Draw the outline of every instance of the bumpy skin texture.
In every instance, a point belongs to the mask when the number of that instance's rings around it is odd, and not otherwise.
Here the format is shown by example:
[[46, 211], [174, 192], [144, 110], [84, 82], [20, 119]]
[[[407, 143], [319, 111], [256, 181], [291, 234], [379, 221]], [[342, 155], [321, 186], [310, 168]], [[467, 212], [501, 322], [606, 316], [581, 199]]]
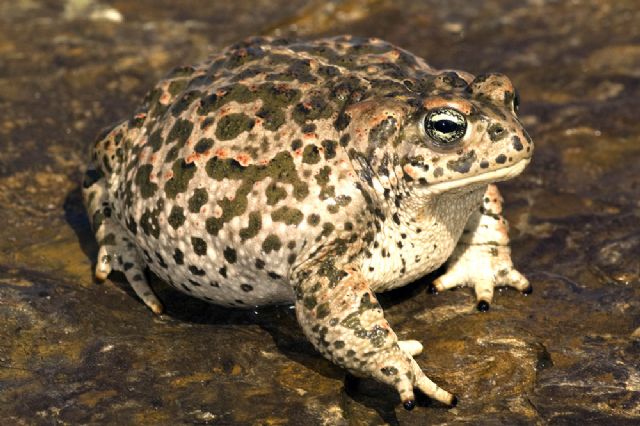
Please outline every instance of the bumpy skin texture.
[[[509, 285], [525, 291], [529, 285], [511, 264], [506, 223], [501, 214], [501, 197], [492, 183], [518, 175], [529, 161], [534, 146], [515, 116], [517, 96], [508, 78], [496, 73], [476, 77], [460, 71], [437, 71], [412, 54], [381, 40], [342, 37], [306, 42], [256, 38], [234, 45], [200, 65], [176, 69], [152, 90], [134, 117], [113, 127], [96, 142], [84, 185], [84, 198], [100, 247], [95, 276], [104, 280], [111, 270], [123, 271], [138, 295], [157, 314], [163, 308], [149, 287], [142, 271], [147, 267], [179, 290], [216, 304], [241, 307], [293, 302], [304, 333], [324, 356], [359, 376], [371, 377], [395, 387], [407, 409], [413, 407], [414, 387], [447, 404], [455, 403], [454, 397], [431, 382], [412, 357], [423, 349], [417, 341], [398, 342], [374, 294], [404, 285], [432, 271], [451, 258], [449, 271], [434, 283], [437, 291], [463, 284], [474, 286], [483, 309], [490, 302], [494, 285]], [[439, 140], [427, 123], [443, 134], [459, 131], [453, 142]], [[442, 112], [454, 109], [454, 119], [437, 121]], [[465, 127], [454, 127], [451, 120], [463, 120]]]

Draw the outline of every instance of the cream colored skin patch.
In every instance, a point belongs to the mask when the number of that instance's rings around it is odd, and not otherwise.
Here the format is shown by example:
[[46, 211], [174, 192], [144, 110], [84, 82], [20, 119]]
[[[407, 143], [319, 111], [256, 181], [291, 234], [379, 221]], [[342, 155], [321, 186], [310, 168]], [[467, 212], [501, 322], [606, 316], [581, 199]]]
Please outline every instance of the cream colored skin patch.
[[381, 40], [342, 37], [305, 42], [285, 42], [264, 38], [250, 39], [230, 47], [199, 65], [178, 68], [155, 86], [135, 115], [106, 132], [96, 143], [83, 186], [84, 201], [100, 247], [95, 276], [104, 280], [114, 270], [123, 272], [142, 301], [158, 314], [163, 308], [143, 275], [146, 267], [179, 290], [212, 303], [238, 307], [295, 302], [296, 315], [304, 333], [321, 354], [356, 375], [370, 377], [395, 387], [406, 409], [413, 409], [415, 388], [444, 404], [455, 405], [455, 397], [429, 380], [413, 358], [423, 350], [418, 341], [399, 341], [383, 314], [374, 293], [407, 284], [449, 262], [448, 272], [433, 283], [437, 291], [463, 284], [475, 287], [481, 310], [489, 306], [495, 285], [509, 285], [525, 292], [529, 284], [511, 265], [506, 222], [501, 214], [502, 202], [493, 182], [509, 179], [522, 172], [532, 155], [533, 144], [517, 119], [515, 90], [507, 78], [497, 73], [475, 77], [463, 72], [434, 70], [419, 57]]

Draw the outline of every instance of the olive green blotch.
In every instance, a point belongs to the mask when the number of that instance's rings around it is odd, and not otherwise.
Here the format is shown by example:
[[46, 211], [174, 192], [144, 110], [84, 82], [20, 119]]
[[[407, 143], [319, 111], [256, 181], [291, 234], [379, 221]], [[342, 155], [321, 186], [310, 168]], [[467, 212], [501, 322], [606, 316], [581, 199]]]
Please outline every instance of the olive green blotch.
[[173, 176], [165, 184], [164, 188], [167, 197], [171, 199], [175, 199], [176, 195], [186, 191], [188, 186], [189, 181], [193, 178], [197, 168], [195, 163], [187, 163], [184, 159], [175, 160], [173, 167], [172, 166]]
[[236, 85], [226, 87], [220, 90], [225, 92], [220, 96], [215, 93], [206, 96], [201, 99], [200, 106], [196, 112], [200, 115], [206, 115], [217, 110], [224, 105], [233, 101], [244, 104], [254, 101], [257, 97], [255, 93], [251, 91], [245, 86], [241, 84], [234, 84]]
[[218, 123], [216, 129], [216, 137], [220, 140], [230, 140], [235, 138], [243, 132], [251, 130], [256, 122], [244, 113], [234, 113], [222, 117]]
[[171, 109], [172, 115], [177, 116], [189, 108], [189, 107], [194, 101], [202, 96], [202, 92], [196, 90], [192, 90], [183, 94], [173, 105]]
[[253, 238], [258, 234], [261, 229], [262, 225], [262, 217], [261, 213], [256, 211], [249, 214], [249, 219], [247, 227], [240, 229], [239, 234], [242, 241]]
[[262, 245], [262, 250], [267, 254], [271, 252], [272, 251], [279, 251], [282, 246], [281, 240], [276, 235], [272, 234], [269, 234], [265, 239]]
[[303, 151], [303, 155], [302, 159], [304, 163], [311, 164], [317, 164], [320, 160], [320, 155], [318, 147], [312, 144], [305, 146]]
[[188, 79], [178, 79], [180, 80], [175, 80], [170, 83], [168, 90], [171, 95], [175, 96], [182, 92], [187, 86], [189, 81]]
[[181, 119], [177, 119], [169, 133], [167, 137], [167, 143], [171, 143], [177, 140], [180, 147], [184, 146], [191, 134], [193, 129], [193, 123], [187, 120]]
[[274, 183], [268, 185], [265, 192], [267, 199], [267, 205], [275, 205], [279, 201], [285, 199], [287, 195], [287, 193], [285, 189], [279, 186]]
[[280, 109], [269, 106], [263, 106], [257, 113], [256, 111], [256, 116], [262, 118], [264, 121], [263, 127], [268, 130], [275, 131], [284, 124], [286, 119], [284, 111]]
[[165, 163], [170, 163], [176, 160], [178, 156], [180, 150], [180, 146], [172, 146], [174, 147], [170, 148], [166, 155], [165, 159]]
[[317, 319], [322, 319], [327, 317], [331, 312], [331, 310], [329, 304], [325, 302], [325, 303], [319, 305], [316, 309], [316, 315]]
[[158, 189], [158, 185], [150, 181], [150, 176], [153, 170], [153, 165], [149, 164], [144, 164], [138, 168], [135, 179], [135, 182], [139, 189], [139, 193], [144, 199], [152, 197]]
[[297, 104], [292, 111], [292, 117], [295, 122], [301, 125], [305, 124], [306, 122], [321, 119], [328, 119], [333, 113], [333, 107], [325, 100], [321, 97], [317, 96], [306, 102]]
[[196, 144], [194, 147], [194, 151], [198, 153], [203, 153], [209, 150], [213, 147], [215, 141], [211, 138], [201, 138]]
[[202, 207], [202, 206], [206, 204], [208, 200], [208, 193], [206, 189], [202, 188], [196, 188], [193, 195], [190, 199], [189, 197], [188, 203], [189, 211], [193, 213], [198, 213]]
[[289, 225], [298, 225], [302, 221], [304, 217], [303, 213], [299, 210], [294, 208], [290, 208], [286, 206], [282, 206], [271, 213], [272, 220], [275, 222], [283, 222]]
[[317, 300], [315, 296], [313, 295], [308, 295], [310, 296], [305, 296], [303, 299], [303, 304], [306, 309], [310, 310], [316, 307], [317, 305]]
[[151, 133], [151, 134], [148, 139], [148, 143], [152, 148], [153, 152], [157, 152], [162, 146], [164, 142], [164, 141], [161, 134], [163, 130], [159, 129]]

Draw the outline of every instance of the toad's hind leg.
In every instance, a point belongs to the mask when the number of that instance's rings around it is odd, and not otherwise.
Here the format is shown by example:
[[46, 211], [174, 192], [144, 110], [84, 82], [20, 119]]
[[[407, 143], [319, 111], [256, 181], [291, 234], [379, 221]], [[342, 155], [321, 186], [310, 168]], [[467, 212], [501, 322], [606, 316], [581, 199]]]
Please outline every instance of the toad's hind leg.
[[107, 195], [105, 178], [99, 169], [89, 168], [86, 173], [83, 185], [83, 198], [99, 247], [98, 255], [95, 268], [95, 275], [98, 280], [105, 280], [112, 270], [123, 272], [138, 297], [156, 314], [161, 314], [164, 308], [153, 292], [148, 283], [142, 268], [144, 263], [135, 245], [131, 242], [130, 238], [120, 224], [112, 217], [113, 211]]
[[305, 334], [316, 348], [327, 358], [359, 377], [368, 377], [395, 387], [406, 409], [411, 409], [415, 406], [414, 387], [420, 390], [428, 396], [447, 405], [455, 405], [457, 400], [453, 395], [439, 387], [427, 377], [411, 355], [421, 352], [422, 346], [418, 341], [406, 341], [400, 342], [383, 315], [382, 309], [358, 268], [346, 261], [347, 255], [340, 256], [335, 253], [326, 253], [293, 268], [292, 277], [296, 298], [296, 315]]

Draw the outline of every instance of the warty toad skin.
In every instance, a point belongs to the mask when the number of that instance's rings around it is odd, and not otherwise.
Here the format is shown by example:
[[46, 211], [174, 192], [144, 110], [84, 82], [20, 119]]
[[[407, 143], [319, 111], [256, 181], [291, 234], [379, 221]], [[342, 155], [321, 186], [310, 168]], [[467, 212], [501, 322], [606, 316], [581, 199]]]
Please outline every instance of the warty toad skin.
[[456, 398], [430, 381], [412, 357], [423, 350], [418, 341], [398, 341], [374, 295], [409, 283], [448, 262], [448, 271], [433, 283], [437, 291], [463, 285], [474, 287], [480, 311], [488, 309], [496, 285], [510, 286], [527, 293], [530, 283], [512, 266], [506, 222], [501, 214], [502, 198], [493, 183], [519, 175], [530, 161], [534, 145], [516, 117], [518, 95], [508, 78], [500, 74], [471, 75], [463, 71], [435, 71], [420, 58], [385, 41], [344, 37], [311, 41], [253, 38], [232, 46], [199, 65], [179, 68], [157, 84], [134, 116], [110, 129], [96, 141], [83, 186], [84, 200], [100, 246], [95, 275], [104, 280], [113, 269], [124, 273], [139, 297], [157, 314], [163, 310], [142, 272], [146, 267], [181, 291], [219, 305], [241, 307], [295, 302], [296, 315], [305, 334], [322, 355], [358, 376], [372, 378], [395, 387], [406, 409], [414, 407], [414, 387], [445, 404], [455, 405]]

